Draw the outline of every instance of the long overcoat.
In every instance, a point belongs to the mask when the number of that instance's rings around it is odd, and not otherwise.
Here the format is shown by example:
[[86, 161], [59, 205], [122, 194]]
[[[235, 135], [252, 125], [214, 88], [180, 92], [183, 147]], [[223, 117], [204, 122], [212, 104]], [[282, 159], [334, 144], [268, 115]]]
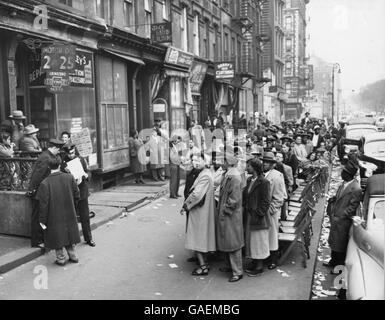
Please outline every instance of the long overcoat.
[[217, 247], [219, 251], [228, 252], [232, 252], [241, 249], [244, 245], [244, 239], [242, 207], [242, 191], [241, 187], [242, 183], [242, 178], [237, 168], [230, 168], [221, 183], [220, 192], [220, 196], [218, 206], [218, 219], [216, 227], [217, 241]]
[[269, 243], [270, 251], [278, 250], [278, 243], [279, 223], [279, 219], [282, 205], [287, 198], [287, 194], [283, 175], [282, 173], [274, 169], [266, 173], [266, 178], [270, 183], [270, 198], [271, 200], [269, 208], [270, 225], [269, 232]]
[[37, 189], [42, 181], [47, 177], [48, 177], [51, 171], [49, 167], [49, 163], [51, 159], [53, 160], [57, 158], [57, 156], [53, 155], [49, 150], [45, 150], [47, 151], [42, 152], [39, 156], [35, 163], [30, 179], [28, 190], [31, 191], [37, 190]]
[[164, 168], [166, 163], [168, 163], [168, 157], [167, 159], [165, 152], [169, 150], [168, 149], [165, 142], [163, 137], [156, 135], [157, 136], [154, 135], [150, 137], [148, 144], [148, 145], [150, 153], [150, 165], [151, 169], [157, 169]]
[[134, 174], [135, 173], [143, 173], [147, 171], [146, 160], [146, 149], [143, 142], [140, 138], [136, 139], [130, 137], [129, 140], [130, 160], [131, 168]]
[[269, 229], [270, 225], [270, 221], [269, 217], [268, 212], [270, 205], [271, 200], [270, 193], [270, 182], [266, 178], [262, 177], [258, 177], [251, 187], [250, 193], [249, 189], [251, 181], [251, 178], [248, 179], [246, 188], [243, 191], [243, 205], [247, 215], [250, 228], [250, 230], [258, 230]]
[[65, 246], [80, 243], [80, 238], [76, 215], [75, 205], [80, 197], [79, 190], [75, 181], [71, 174], [60, 172], [56, 172], [51, 174], [41, 182], [35, 198], [39, 201], [39, 221], [48, 227], [44, 232], [44, 243], [46, 248], [53, 249], [59, 249]]
[[[213, 177], [210, 169], [204, 169], [199, 174], [190, 190], [194, 190], [189, 195], [185, 201], [183, 207], [189, 211], [188, 217], [187, 228], [186, 241], [185, 245], [186, 249], [202, 252], [211, 252], [216, 251], [215, 236], [215, 221], [214, 198], [214, 188]], [[202, 206], [196, 205], [200, 203], [204, 196], [205, 198], [204, 202]]]
[[335, 202], [332, 204], [330, 218], [330, 231], [328, 240], [331, 250], [338, 252], [346, 252], [349, 239], [349, 232], [352, 222], [352, 217], [354, 216], [362, 198], [362, 191], [359, 184], [356, 180], [354, 180], [341, 192], [342, 184], [338, 189]]

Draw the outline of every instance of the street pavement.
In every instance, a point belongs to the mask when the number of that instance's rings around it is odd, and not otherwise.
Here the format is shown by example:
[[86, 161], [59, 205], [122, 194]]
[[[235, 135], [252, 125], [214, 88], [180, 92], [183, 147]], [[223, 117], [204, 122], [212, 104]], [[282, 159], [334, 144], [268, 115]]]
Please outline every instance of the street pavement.
[[[162, 300], [167, 299], [177, 300], [182, 299], [227, 299], [242, 300], [247, 299], [298, 300], [308, 300], [310, 296], [316, 250], [318, 245], [319, 231], [322, 218], [321, 214], [315, 216], [313, 224], [314, 234], [310, 248], [311, 256], [306, 269], [302, 267], [300, 250], [293, 250], [285, 263], [274, 270], [266, 270], [262, 276], [253, 278], [246, 276], [238, 282], [232, 284], [227, 281], [230, 274], [221, 273], [218, 268], [223, 265], [223, 261], [210, 261], [211, 269], [208, 277], [191, 276], [191, 271], [195, 268], [195, 264], [185, 260], [192, 254], [184, 248], [185, 217], [179, 214], [183, 199], [171, 199], [165, 196], [151, 203], [99, 227], [93, 233], [97, 246], [93, 248], [83, 243], [76, 246], [80, 261], [77, 265], [68, 263], [64, 268], [54, 264], [55, 257], [53, 251], [0, 276], [0, 300], [7, 299], [150, 299]], [[45, 273], [47, 282], [43, 281]]]

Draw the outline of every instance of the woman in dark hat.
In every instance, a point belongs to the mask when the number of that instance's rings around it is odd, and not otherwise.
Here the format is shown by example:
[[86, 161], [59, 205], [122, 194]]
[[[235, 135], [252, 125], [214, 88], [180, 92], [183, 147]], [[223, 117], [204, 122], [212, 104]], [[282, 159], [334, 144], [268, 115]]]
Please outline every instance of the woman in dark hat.
[[263, 174], [263, 163], [258, 159], [251, 159], [247, 161], [247, 171], [251, 176], [247, 181], [247, 185], [243, 192], [243, 206], [246, 213], [246, 255], [252, 259], [252, 264], [244, 271], [250, 276], [255, 276], [260, 275], [263, 271], [263, 260], [269, 257], [270, 253], [269, 246], [269, 233], [270, 221], [268, 212], [270, 204], [270, 184]]

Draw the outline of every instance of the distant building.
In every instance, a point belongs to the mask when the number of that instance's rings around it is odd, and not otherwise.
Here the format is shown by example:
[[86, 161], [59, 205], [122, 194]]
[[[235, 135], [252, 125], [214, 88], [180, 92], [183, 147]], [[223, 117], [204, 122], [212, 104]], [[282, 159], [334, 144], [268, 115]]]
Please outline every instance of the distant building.
[[283, 24], [283, 13], [285, 1], [281, 0], [270, 0], [262, 3], [262, 24], [261, 33], [266, 36], [271, 40], [263, 45], [262, 64], [263, 76], [270, 79], [270, 83], [264, 87], [264, 113], [268, 112], [268, 115], [271, 121], [275, 123], [279, 123], [283, 114], [283, 108], [286, 97], [283, 81], [283, 71], [284, 67], [283, 50], [284, 33]]
[[285, 31], [284, 48], [284, 60], [285, 66], [283, 76], [285, 90], [288, 96], [288, 102], [291, 106], [295, 104], [299, 106], [297, 118], [303, 111], [303, 103], [306, 99], [308, 91], [312, 86], [312, 67], [307, 65], [306, 46], [306, 28], [307, 24], [306, 15], [306, 6], [309, 2], [309, 0], [286, 0], [284, 12], [284, 27]]

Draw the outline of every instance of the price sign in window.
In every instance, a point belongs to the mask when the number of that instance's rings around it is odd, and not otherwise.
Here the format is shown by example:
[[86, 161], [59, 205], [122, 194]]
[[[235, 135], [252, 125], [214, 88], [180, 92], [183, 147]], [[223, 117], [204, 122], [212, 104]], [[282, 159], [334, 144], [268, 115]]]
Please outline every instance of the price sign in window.
[[46, 72], [46, 77], [44, 83], [46, 86], [48, 91], [52, 93], [58, 93], [63, 92], [65, 87], [68, 87], [70, 83], [69, 78], [69, 73], [74, 71], [75, 66], [76, 52], [76, 47], [72, 45], [60, 44], [53, 44], [42, 48], [41, 56], [41, 68], [43, 72]]

